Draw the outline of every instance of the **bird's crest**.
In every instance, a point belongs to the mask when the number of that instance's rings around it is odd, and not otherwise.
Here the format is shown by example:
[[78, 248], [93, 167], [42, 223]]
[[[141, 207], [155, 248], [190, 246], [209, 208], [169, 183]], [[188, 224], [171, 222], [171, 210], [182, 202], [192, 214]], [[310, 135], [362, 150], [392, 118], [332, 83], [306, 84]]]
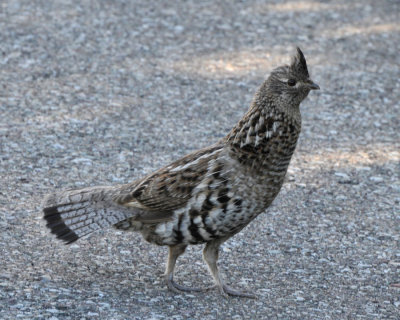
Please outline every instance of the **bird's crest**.
[[300, 49], [301, 48], [297, 47], [297, 51], [295, 55], [293, 56], [290, 68], [292, 71], [293, 72], [297, 74], [301, 74], [304, 77], [308, 78], [309, 76], [307, 65], [304, 55]]

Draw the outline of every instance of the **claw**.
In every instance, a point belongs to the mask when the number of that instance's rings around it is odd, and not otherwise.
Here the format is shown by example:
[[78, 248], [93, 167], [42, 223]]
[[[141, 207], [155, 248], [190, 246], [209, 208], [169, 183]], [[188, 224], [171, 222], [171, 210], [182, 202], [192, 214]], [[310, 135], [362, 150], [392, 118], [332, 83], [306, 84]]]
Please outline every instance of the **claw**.
[[238, 297], [242, 297], [254, 299], [257, 299], [257, 295], [254, 294], [250, 292], [248, 292], [236, 290], [224, 284], [223, 283], [222, 287], [219, 287], [220, 292], [225, 295], [229, 295]]
[[189, 292], [204, 292], [216, 287], [215, 285], [213, 286], [203, 288], [189, 287], [181, 285], [177, 283], [173, 280], [173, 278], [172, 274], [171, 274], [166, 277], [168, 289], [176, 293]]

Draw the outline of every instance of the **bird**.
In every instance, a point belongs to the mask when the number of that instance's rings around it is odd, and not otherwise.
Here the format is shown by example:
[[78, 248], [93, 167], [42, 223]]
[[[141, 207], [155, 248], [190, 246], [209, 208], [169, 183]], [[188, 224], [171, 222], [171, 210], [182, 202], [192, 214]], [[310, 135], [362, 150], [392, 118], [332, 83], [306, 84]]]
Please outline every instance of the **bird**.
[[[260, 214], [266, 211], [280, 191], [301, 131], [300, 103], [307, 97], [310, 91], [321, 89], [310, 77], [303, 52], [297, 47], [290, 63], [273, 69], [257, 90], [247, 112], [226, 135], [214, 144], [189, 154], [133, 182], [121, 185], [88, 187], [77, 190], [71, 189], [50, 194], [45, 198], [43, 208], [46, 225], [57, 238], [69, 244], [98, 230], [111, 226], [119, 230], [140, 232], [145, 240], [153, 244], [168, 247], [165, 277], [167, 288], [175, 292], [196, 292], [216, 288], [224, 295], [252, 298], [256, 297], [253, 293], [228, 286], [221, 275], [217, 263], [221, 244], [239, 232]], [[204, 245], [203, 258], [214, 281], [214, 286], [203, 288], [184, 286], [174, 281], [174, 271], [177, 259], [184, 253], [187, 245]]]

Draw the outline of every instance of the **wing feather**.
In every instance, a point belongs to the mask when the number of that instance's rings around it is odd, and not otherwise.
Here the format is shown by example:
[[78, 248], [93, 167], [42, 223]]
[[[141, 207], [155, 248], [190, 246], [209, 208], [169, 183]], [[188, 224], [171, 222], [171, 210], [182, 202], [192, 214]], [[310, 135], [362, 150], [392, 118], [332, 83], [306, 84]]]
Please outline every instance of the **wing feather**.
[[142, 209], [144, 212], [138, 219], [138, 221], [161, 221], [170, 218], [174, 210], [184, 207], [192, 195], [193, 191], [206, 176], [210, 164], [221, 150], [221, 147], [215, 145], [196, 152], [192, 153], [144, 178], [135, 182], [136, 183], [126, 185], [122, 188], [120, 193], [115, 196], [114, 201], [123, 206]]

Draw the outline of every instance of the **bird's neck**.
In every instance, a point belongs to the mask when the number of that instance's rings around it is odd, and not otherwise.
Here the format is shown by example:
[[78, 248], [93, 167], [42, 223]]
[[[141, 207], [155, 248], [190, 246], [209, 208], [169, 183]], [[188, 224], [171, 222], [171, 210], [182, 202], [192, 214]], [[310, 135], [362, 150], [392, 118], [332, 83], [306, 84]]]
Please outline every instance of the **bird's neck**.
[[290, 157], [294, 150], [301, 128], [301, 120], [299, 108], [295, 108], [287, 109], [274, 106], [270, 101], [274, 101], [271, 97], [256, 94], [248, 111], [229, 133], [225, 138], [233, 153], [239, 158], [244, 157], [263, 162], [268, 155], [271, 144], [291, 145], [285, 155]]

